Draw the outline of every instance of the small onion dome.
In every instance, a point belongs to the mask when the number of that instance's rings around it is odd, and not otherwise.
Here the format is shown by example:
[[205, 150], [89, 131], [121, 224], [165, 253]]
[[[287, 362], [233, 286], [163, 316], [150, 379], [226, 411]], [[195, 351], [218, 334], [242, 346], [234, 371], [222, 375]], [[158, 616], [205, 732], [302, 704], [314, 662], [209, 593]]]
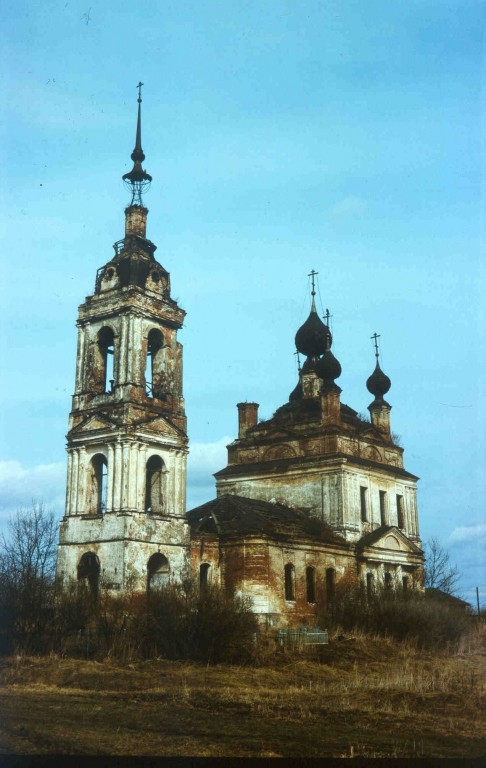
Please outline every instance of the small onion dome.
[[315, 369], [318, 376], [326, 383], [331, 383], [341, 375], [342, 369], [340, 363], [330, 350], [328, 348], [316, 364]]
[[300, 381], [299, 379], [299, 381], [294, 389], [290, 394], [289, 397], [289, 401], [294, 401], [302, 399], [303, 394], [302, 385]]
[[314, 357], [319, 356], [326, 350], [326, 339], [330, 332], [328, 327], [322, 321], [317, 314], [314, 303], [308, 318], [298, 330], [295, 337], [295, 343], [298, 351], [308, 357]]
[[381, 370], [378, 360], [375, 369], [371, 376], [367, 380], [366, 384], [368, 391], [378, 399], [382, 399], [384, 395], [388, 392], [391, 386], [391, 379]]

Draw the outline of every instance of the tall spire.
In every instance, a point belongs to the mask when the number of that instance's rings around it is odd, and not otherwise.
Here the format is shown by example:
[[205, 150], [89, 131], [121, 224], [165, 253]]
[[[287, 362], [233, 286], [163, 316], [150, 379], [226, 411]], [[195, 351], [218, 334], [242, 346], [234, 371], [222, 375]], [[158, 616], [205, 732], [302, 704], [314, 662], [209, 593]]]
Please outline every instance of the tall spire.
[[138, 110], [136, 136], [135, 147], [131, 155], [134, 164], [132, 170], [128, 173], [124, 174], [122, 178], [126, 185], [130, 190], [132, 196], [130, 206], [136, 206], [143, 207], [142, 192], [149, 188], [152, 178], [142, 167], [142, 163], [145, 159], [145, 155], [142, 149], [141, 140], [141, 89], [144, 84], [140, 82], [137, 86], [138, 90]]

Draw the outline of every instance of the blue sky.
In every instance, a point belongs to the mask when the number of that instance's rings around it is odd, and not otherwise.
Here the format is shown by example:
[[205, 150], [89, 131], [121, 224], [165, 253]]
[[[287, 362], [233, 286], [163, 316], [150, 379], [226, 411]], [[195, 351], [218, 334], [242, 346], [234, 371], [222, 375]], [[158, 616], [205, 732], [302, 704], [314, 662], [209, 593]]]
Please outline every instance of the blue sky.
[[3, 13], [4, 41], [0, 55], [3, 98], [2, 255], [1, 330], [5, 361], [2, 391], [2, 446], [0, 466], [0, 521], [35, 496], [62, 514], [65, 466], [64, 445], [74, 377], [77, 305], [93, 290], [96, 270], [111, 257], [113, 242], [123, 237], [123, 210], [128, 201], [120, 176], [129, 169], [135, 129], [136, 82], [144, 81], [143, 145], [154, 182], [145, 202], [150, 209], [148, 235], [158, 246], [157, 257], [171, 273], [173, 293], [188, 313], [183, 333], [185, 389], [191, 447], [188, 503], [192, 506], [215, 496], [211, 474], [225, 464], [225, 444], [236, 435], [236, 402], [256, 399], [262, 416], [270, 416], [296, 385], [293, 335], [308, 313], [308, 271], [317, 269], [322, 306], [332, 309], [335, 353], [342, 365], [342, 401], [363, 412], [371, 400], [364, 384], [374, 365], [370, 334], [381, 333], [383, 367], [391, 379], [392, 429], [403, 437], [406, 469], [420, 476], [419, 507], [422, 537], [438, 536], [462, 571], [462, 594], [472, 600], [477, 584], [486, 603], [485, 418], [484, 316], [479, 302], [485, 288], [484, 257], [481, 252], [483, 211], [484, 4], [465, 0], [376, 1], [256, 0], [144, 0], [128, 5], [106, 0], [27, 2], [6, 0]]

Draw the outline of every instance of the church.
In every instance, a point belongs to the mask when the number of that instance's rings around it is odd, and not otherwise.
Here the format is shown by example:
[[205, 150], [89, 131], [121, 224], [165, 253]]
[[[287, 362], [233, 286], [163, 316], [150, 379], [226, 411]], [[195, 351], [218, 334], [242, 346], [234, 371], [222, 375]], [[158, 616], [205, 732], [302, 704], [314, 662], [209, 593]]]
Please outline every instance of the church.
[[97, 271], [94, 291], [79, 308], [75, 384], [67, 436], [68, 465], [65, 514], [60, 525], [57, 571], [61, 583], [86, 583], [95, 594], [101, 586], [112, 593], [159, 589], [192, 577], [202, 589], [211, 583], [248, 598], [263, 625], [276, 626], [314, 621], [318, 607], [332, 600], [340, 580], [358, 580], [369, 592], [379, 585], [403, 589], [422, 587], [424, 559], [419, 535], [416, 490], [418, 478], [403, 468], [403, 449], [395, 442], [390, 426], [390, 405], [384, 398], [392, 383], [380, 367], [378, 344], [375, 333], [375, 367], [365, 384], [372, 396], [369, 421], [341, 401], [340, 364], [333, 354], [329, 316], [320, 319], [315, 304], [313, 271], [309, 317], [297, 331], [294, 344], [304, 360], [297, 383], [288, 400], [268, 420], [258, 421], [258, 403], [238, 403], [238, 435], [228, 447], [228, 465], [216, 473], [216, 498], [186, 512], [186, 464], [189, 444], [183, 395], [182, 346], [178, 339], [186, 313], [171, 296], [170, 273], [155, 259], [156, 245], [147, 238], [147, 214], [142, 197], [152, 179], [144, 169], [141, 135], [141, 87], [139, 83], [137, 127], [132, 170], [123, 177], [132, 197], [125, 211], [125, 237], [114, 244], [114, 255]]

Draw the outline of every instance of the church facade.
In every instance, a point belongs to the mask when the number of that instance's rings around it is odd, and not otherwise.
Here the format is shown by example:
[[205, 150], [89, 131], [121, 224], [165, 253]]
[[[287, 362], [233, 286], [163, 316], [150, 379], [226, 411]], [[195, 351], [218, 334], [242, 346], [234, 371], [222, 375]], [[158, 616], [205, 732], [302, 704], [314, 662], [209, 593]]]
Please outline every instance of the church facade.
[[329, 320], [318, 317], [312, 289], [310, 316], [297, 332], [294, 344], [305, 358], [296, 387], [272, 418], [259, 423], [257, 403], [238, 403], [238, 436], [228, 448], [228, 465], [216, 473], [216, 498], [186, 513], [185, 496], [188, 439], [182, 392], [182, 348], [177, 338], [186, 314], [170, 296], [170, 275], [155, 258], [156, 247], [146, 236], [147, 212], [141, 195], [152, 179], [142, 166], [140, 92], [133, 170], [124, 176], [132, 197], [125, 211], [125, 237], [114, 245], [115, 256], [97, 271], [95, 291], [79, 308], [75, 391], [69, 422], [66, 509], [60, 530], [58, 576], [63, 582], [87, 582], [95, 592], [101, 584], [113, 592], [154, 589], [192, 577], [203, 587], [211, 582], [250, 599], [256, 613], [269, 625], [312, 621], [319, 606], [333, 599], [340, 580], [358, 580], [369, 590], [380, 584], [402, 589], [422, 586], [423, 555], [419, 536], [416, 491], [417, 478], [403, 468], [403, 449], [395, 443], [390, 427], [390, 406], [384, 398], [392, 383], [380, 368], [376, 339], [376, 366], [366, 385], [373, 396], [369, 421], [341, 401], [340, 364], [333, 355]]

